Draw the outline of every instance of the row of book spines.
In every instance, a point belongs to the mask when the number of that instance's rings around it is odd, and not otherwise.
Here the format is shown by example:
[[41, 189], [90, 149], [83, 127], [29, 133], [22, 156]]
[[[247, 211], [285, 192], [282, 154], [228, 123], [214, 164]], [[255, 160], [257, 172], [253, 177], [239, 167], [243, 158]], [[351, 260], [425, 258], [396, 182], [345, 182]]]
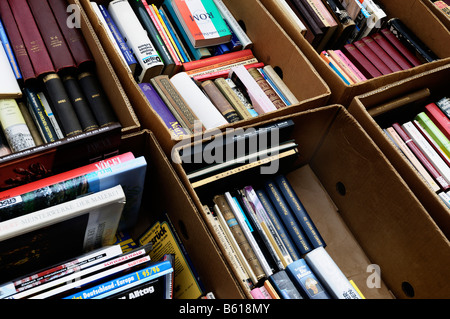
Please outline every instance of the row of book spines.
[[450, 125], [450, 120], [445, 111], [449, 101], [445, 98], [435, 103], [430, 103], [425, 106], [425, 110], [416, 115], [414, 119], [405, 123], [401, 124], [397, 122], [390, 127], [386, 128], [386, 132], [401, 151], [410, 161], [434, 192], [440, 192], [447, 193], [450, 189], [450, 133], [449, 129]]

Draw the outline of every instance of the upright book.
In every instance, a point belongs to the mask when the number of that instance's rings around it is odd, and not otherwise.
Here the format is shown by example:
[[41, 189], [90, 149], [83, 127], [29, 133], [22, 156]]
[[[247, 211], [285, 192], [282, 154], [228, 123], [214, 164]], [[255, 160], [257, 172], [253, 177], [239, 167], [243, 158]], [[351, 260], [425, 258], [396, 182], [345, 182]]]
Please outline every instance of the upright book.
[[15, 76], [3, 46], [0, 46], [0, 69], [2, 76], [0, 76], [0, 94], [7, 94], [13, 97], [20, 97], [22, 93], [18, 82]]
[[23, 78], [16, 58], [13, 49], [5, 28], [1, 18], [0, 19], [0, 41], [10, 62], [11, 67], [17, 80], [22, 80]]

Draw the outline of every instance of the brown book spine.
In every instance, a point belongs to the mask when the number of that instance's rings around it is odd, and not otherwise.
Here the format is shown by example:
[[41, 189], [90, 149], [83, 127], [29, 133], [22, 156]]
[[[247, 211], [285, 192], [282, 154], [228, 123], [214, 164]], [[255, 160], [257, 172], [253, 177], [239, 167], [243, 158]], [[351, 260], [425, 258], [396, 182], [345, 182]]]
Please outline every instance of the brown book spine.
[[229, 102], [236, 111], [238, 115], [239, 115], [241, 119], [248, 119], [252, 117], [247, 108], [244, 104], [239, 98], [224, 78], [219, 78], [214, 80], [214, 82], [217, 87], [221, 92], [223, 95]]
[[265, 276], [264, 272], [253, 250], [247, 240], [232, 211], [228, 204], [224, 195], [216, 195], [213, 200], [218, 207], [229, 227], [238, 245], [258, 280]]
[[35, 77], [48, 73], [55, 72], [55, 69], [35, 21], [29, 6], [26, 0], [8, 0], [11, 9], [24, 43], [26, 49], [34, 70]]
[[269, 84], [263, 77], [259, 71], [255, 68], [254, 68], [247, 69], [251, 75], [255, 80], [257, 83], [275, 106], [278, 109], [283, 107], [286, 106], [285, 104]]
[[27, 0], [44, 42], [57, 72], [58, 72], [67, 68], [71, 68], [75, 67], [75, 63], [69, 50], [51, 9], [47, 2], [42, 0]]
[[229, 123], [238, 122], [240, 119], [237, 113], [228, 101], [221, 92], [216, 86], [213, 81], [209, 80], [200, 83], [204, 91], [214, 105], [221, 113]]

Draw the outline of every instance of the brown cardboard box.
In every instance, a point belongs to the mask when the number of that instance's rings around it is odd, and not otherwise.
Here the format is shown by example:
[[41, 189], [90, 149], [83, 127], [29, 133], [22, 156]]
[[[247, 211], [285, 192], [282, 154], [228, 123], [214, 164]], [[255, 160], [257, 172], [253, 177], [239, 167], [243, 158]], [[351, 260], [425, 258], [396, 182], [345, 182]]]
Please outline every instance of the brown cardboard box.
[[312, 46], [307, 42], [298, 29], [294, 27], [273, 0], [261, 0], [261, 2], [276, 19], [311, 62], [316, 69], [329, 86], [332, 93], [329, 103], [336, 103], [341, 104], [347, 107], [355, 96], [374, 90], [384, 85], [398, 81], [422, 72], [450, 63], [450, 47], [446, 44], [450, 38], [449, 30], [445, 28], [439, 20], [421, 0], [398, 0], [394, 1], [384, 0], [378, 0], [376, 1], [384, 10], [389, 18], [397, 17], [428, 46], [433, 51], [442, 59], [440, 60], [425, 64], [408, 70], [397, 72], [377, 78], [368, 80], [358, 84], [346, 85], [341, 79], [322, 59]]
[[444, 13], [432, 3], [434, 2], [430, 0], [422, 0], [423, 3], [429, 8], [431, 12], [433, 12], [436, 16], [441, 22], [443, 24], [450, 30], [450, 17]]
[[[284, 81], [299, 100], [300, 104], [248, 120], [238, 122], [233, 125], [227, 125], [221, 128], [240, 126], [264, 120], [270, 118], [327, 104], [330, 93], [329, 88], [302, 53], [279, 26], [271, 17], [260, 3], [256, 1], [226, 1], [226, 4], [237, 20], [243, 21], [248, 34], [254, 43], [253, 52], [260, 61], [281, 68]], [[150, 129], [156, 135], [166, 154], [170, 154], [172, 148], [176, 141], [172, 140], [169, 132], [160, 118], [153, 110], [130, 73], [123, 64], [108, 38], [103, 27], [99, 22], [88, 0], [74, 0], [80, 2], [89, 18], [95, 31], [107, 54], [138, 116], [143, 128]], [[109, 0], [99, 0], [98, 4], [108, 4]], [[163, 1], [150, 1], [149, 3], [159, 4]]]
[[412, 77], [380, 88], [377, 90], [355, 97], [349, 107], [349, 112], [354, 116], [383, 152], [411, 189], [448, 238], [450, 233], [450, 210], [416, 171], [410, 163], [395, 147], [389, 139], [384, 133], [379, 123], [379, 117], [373, 117], [369, 114], [370, 110], [377, 106], [394, 100], [410, 93], [429, 88], [430, 96], [415, 103], [411, 103], [401, 108], [391, 120], [387, 117], [386, 125], [391, 125], [394, 120], [401, 121], [405, 119], [411, 120], [418, 112], [422, 111], [424, 106], [444, 96], [448, 96], [448, 80], [450, 76], [450, 64]]
[[[294, 121], [295, 127], [291, 135], [298, 145], [299, 157], [294, 162], [280, 167], [280, 172], [286, 175], [317, 227], [327, 245], [326, 249], [347, 277], [355, 282], [366, 298], [444, 298], [449, 296], [450, 288], [448, 281], [447, 264], [450, 260], [450, 245], [448, 240], [381, 151], [344, 107], [339, 105], [331, 105], [261, 122], [258, 126], [289, 119]], [[210, 183], [203, 187], [194, 189], [188, 179], [182, 165], [174, 163], [174, 167], [201, 215], [203, 205], [210, 205], [214, 195], [256, 183], [266, 177], [256, 171], [245, 171]], [[382, 280], [379, 288], [369, 288], [370, 267], [374, 264], [380, 267]], [[255, 125], [242, 127], [244, 130]], [[203, 142], [212, 139], [207, 137]]]

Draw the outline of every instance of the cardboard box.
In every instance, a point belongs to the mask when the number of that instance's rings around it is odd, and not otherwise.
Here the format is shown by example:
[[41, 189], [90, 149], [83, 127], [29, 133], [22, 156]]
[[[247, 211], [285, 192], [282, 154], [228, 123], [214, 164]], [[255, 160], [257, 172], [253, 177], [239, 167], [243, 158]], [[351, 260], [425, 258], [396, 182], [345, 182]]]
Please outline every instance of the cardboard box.
[[307, 57], [331, 89], [330, 103], [336, 103], [341, 104], [347, 107], [355, 96], [363, 94], [374, 90], [380, 87], [438, 67], [442, 65], [450, 63], [450, 48], [447, 44], [450, 39], [450, 32], [439, 20], [421, 0], [398, 0], [394, 1], [384, 0], [379, 0], [375, 1], [383, 8], [389, 18], [397, 17], [429, 47], [433, 51], [441, 58], [440, 60], [418, 66], [408, 70], [396, 72], [373, 79], [368, 80], [358, 84], [348, 85], [328, 66], [295, 26], [291, 24], [285, 14], [275, 5], [276, 1], [272, 0], [259, 0], [270, 12]]
[[431, 12], [436, 15], [436, 17], [440, 20], [442, 24], [446, 26], [446, 28], [450, 30], [450, 17], [443, 12], [437, 7], [433, 3], [433, 1], [429, 0], [422, 0], [423, 3], [429, 8]]
[[[284, 81], [299, 100], [300, 104], [257, 117], [247, 121], [242, 121], [221, 127], [223, 128], [239, 126], [257, 122], [270, 118], [319, 106], [326, 105], [331, 91], [306, 58], [258, 1], [226, 1], [226, 4], [237, 20], [242, 21], [250, 38], [254, 43], [253, 52], [260, 61], [282, 69]], [[74, 0], [81, 3], [122, 84], [138, 116], [142, 127], [152, 130], [158, 139], [166, 153], [169, 155], [176, 141], [172, 140], [169, 132], [160, 118], [153, 110], [130, 73], [117, 54], [105, 32], [104, 28], [99, 22], [88, 0]], [[109, 0], [100, 0], [99, 4], [108, 4]], [[161, 0], [148, 2], [160, 5]]]
[[[448, 240], [425, 209], [381, 151], [344, 107], [340, 105], [331, 105], [265, 121], [257, 125], [263, 126], [279, 120], [291, 119], [296, 124], [291, 136], [297, 142], [300, 156], [294, 163], [280, 167], [280, 171], [286, 175], [317, 227], [327, 245], [326, 249], [347, 277], [353, 279], [366, 298], [444, 298], [449, 296], [450, 290], [447, 265], [450, 260], [450, 245]], [[266, 177], [253, 171], [239, 173], [208, 184], [204, 187], [193, 189], [181, 164], [173, 164], [200, 214], [204, 204], [210, 204], [214, 195], [255, 183]], [[380, 288], [370, 288], [370, 268], [378, 264], [381, 272]], [[213, 138], [206, 138], [203, 143]]]
[[409, 78], [380, 88], [374, 91], [355, 97], [348, 109], [350, 113], [354, 116], [367, 132], [406, 182], [417, 197], [448, 238], [450, 231], [450, 210], [437, 195], [433, 191], [410, 163], [395, 147], [383, 131], [378, 117], [373, 117], [368, 113], [375, 107], [402, 97], [408, 94], [424, 89], [429, 89], [430, 95], [426, 99], [422, 99], [415, 103], [411, 103], [403, 107], [397, 111], [397, 117], [392, 116], [392, 121], [396, 120], [400, 122], [404, 119], [412, 119], [418, 112], [423, 111], [425, 105], [432, 102], [436, 102], [440, 98], [449, 95], [448, 84], [448, 80], [450, 76], [450, 64]]

